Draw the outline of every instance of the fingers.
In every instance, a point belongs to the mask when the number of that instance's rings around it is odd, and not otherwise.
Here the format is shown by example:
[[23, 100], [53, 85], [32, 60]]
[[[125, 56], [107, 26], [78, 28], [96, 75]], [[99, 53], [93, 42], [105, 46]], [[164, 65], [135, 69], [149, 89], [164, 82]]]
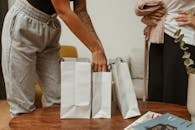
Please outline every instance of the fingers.
[[191, 13], [183, 10], [179, 10], [177, 13], [181, 15], [187, 15]]
[[181, 26], [185, 26], [191, 24], [191, 22], [187, 21], [185, 22], [179, 22], [178, 25]]
[[92, 65], [92, 69], [94, 72], [98, 72], [98, 65], [94, 63]]
[[105, 66], [102, 66], [102, 70], [100, 71], [104, 72], [107, 72], [108, 70], [108, 69], [107, 65], [103, 65]]
[[102, 66], [98, 66], [98, 72], [102, 72]]
[[185, 22], [189, 20], [189, 18], [188, 17], [184, 15], [181, 15], [175, 18], [177, 22]]
[[192, 21], [192, 14], [191, 13], [186, 11], [180, 10], [179, 12], [178, 10], [179, 17], [178, 15], [175, 19], [178, 23], [179, 26], [182, 26], [191, 25]]
[[104, 51], [96, 51], [92, 53], [92, 59], [93, 61], [92, 68], [94, 72], [106, 72], [108, 69], [107, 65], [107, 61]]
[[104, 65], [92, 64], [92, 68], [93, 72], [104, 72], [108, 71], [107, 66], [108, 65]]

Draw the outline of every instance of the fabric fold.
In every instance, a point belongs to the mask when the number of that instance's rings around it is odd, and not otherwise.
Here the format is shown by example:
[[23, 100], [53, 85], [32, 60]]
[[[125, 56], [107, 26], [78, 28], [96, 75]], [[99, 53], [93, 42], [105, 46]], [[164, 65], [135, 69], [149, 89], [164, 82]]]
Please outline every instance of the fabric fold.
[[[164, 41], [164, 25], [165, 17], [166, 15], [163, 16], [160, 21], [156, 22], [151, 20], [150, 15], [151, 14], [156, 11], [162, 8], [166, 8], [163, 0], [138, 0], [135, 8], [135, 12], [137, 16], [142, 16], [142, 22], [147, 25], [145, 29], [144, 28], [144, 33], [146, 40], [150, 42], [151, 43], [163, 43]], [[165, 12], [166, 14], [166, 9]]]

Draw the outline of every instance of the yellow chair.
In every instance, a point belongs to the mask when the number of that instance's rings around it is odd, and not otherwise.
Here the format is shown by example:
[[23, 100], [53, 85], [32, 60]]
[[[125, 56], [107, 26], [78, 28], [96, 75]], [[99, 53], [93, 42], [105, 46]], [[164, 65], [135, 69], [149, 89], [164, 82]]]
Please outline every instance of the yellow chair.
[[[61, 58], [66, 57], [75, 57], [73, 58], [78, 57], [77, 49], [73, 46], [63, 45], [60, 46], [60, 52], [59, 50], [60, 56]], [[42, 107], [41, 99], [42, 95], [41, 89], [38, 82], [36, 82], [35, 85], [35, 104], [37, 108]]]
[[73, 46], [63, 45], [61, 45], [60, 50], [60, 56], [61, 58], [66, 57], [75, 57], [73, 58], [78, 57], [77, 49]]

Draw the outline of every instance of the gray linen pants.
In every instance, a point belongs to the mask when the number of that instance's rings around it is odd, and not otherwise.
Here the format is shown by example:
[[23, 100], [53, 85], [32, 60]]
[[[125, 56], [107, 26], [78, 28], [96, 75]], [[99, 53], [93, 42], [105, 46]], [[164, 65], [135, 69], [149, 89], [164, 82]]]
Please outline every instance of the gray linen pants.
[[23, 0], [17, 0], [8, 12], [5, 18], [2, 35], [2, 66], [6, 89], [8, 103], [10, 104], [10, 111], [12, 114], [27, 113], [35, 110], [34, 102], [35, 100], [34, 84], [36, 80], [39, 80], [43, 94], [42, 101], [43, 107], [47, 107], [56, 104], [60, 103], [60, 76], [59, 47], [59, 40], [61, 29], [60, 24], [56, 17], [56, 15], [52, 16], [46, 14], [36, 9]]

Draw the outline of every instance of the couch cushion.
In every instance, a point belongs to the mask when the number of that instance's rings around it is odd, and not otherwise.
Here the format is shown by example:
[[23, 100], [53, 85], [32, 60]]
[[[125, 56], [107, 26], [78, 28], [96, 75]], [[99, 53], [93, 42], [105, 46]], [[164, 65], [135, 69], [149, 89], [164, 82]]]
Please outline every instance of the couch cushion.
[[144, 48], [134, 48], [130, 51], [129, 56], [129, 61], [130, 71], [132, 78], [133, 83], [135, 90], [136, 95], [138, 99], [141, 99], [143, 97], [144, 87]]

